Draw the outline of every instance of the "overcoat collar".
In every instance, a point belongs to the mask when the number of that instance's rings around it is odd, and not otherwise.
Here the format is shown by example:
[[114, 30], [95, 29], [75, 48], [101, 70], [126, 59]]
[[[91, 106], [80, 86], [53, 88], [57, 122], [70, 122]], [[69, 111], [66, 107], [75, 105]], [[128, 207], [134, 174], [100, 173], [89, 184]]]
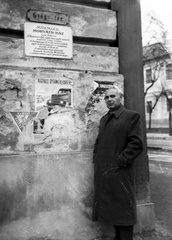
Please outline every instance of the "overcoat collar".
[[122, 113], [123, 113], [125, 109], [123, 105], [119, 105], [121, 106], [116, 110], [112, 112], [113, 111], [109, 111], [108, 114], [109, 116], [114, 114], [116, 118], [119, 118]]
[[116, 110], [114, 112], [110, 111], [108, 111], [108, 113], [104, 116], [103, 129], [107, 123], [113, 115], [114, 115], [117, 120], [125, 110], [125, 107], [123, 105], [119, 105], [121, 106]]

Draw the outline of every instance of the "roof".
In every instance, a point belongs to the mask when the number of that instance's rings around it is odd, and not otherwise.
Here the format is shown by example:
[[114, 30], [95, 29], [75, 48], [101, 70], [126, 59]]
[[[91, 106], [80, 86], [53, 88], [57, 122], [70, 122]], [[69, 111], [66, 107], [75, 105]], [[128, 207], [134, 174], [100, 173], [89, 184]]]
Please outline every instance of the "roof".
[[167, 58], [170, 57], [170, 54], [162, 43], [159, 42], [154, 44], [148, 45], [143, 47], [143, 59], [144, 63], [145, 61], [149, 61], [155, 59], [167, 57]]

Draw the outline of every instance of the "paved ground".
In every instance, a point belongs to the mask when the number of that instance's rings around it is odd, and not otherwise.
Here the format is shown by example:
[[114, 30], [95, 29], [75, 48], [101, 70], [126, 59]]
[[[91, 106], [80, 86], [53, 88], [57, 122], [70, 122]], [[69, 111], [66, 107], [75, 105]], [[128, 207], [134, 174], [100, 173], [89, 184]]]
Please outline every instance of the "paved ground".
[[148, 133], [147, 136], [147, 144], [149, 148], [159, 149], [168, 150], [172, 151], [172, 136], [170, 136], [167, 134], [152, 133]]
[[156, 227], [155, 232], [151, 233], [145, 233], [135, 237], [135, 240], [172, 240], [172, 137], [167, 134], [149, 133], [147, 136], [147, 143], [149, 151], [148, 150], [149, 160], [150, 175], [151, 193], [151, 200], [154, 204], [155, 208], [156, 222]]
[[151, 200], [154, 204], [155, 208], [156, 222], [156, 228], [155, 232], [142, 234], [137, 236], [135, 236], [135, 240], [172, 240], [172, 152], [170, 151], [160, 151], [150, 150], [148, 151], [149, 159], [150, 174], [151, 192]]

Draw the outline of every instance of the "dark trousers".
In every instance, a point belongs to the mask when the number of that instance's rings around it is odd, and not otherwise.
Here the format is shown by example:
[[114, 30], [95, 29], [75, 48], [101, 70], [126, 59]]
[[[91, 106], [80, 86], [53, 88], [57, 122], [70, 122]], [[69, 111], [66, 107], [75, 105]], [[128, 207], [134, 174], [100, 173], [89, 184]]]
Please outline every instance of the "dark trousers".
[[116, 233], [115, 240], [133, 240], [133, 226], [115, 226], [117, 225], [114, 226], [115, 228]]

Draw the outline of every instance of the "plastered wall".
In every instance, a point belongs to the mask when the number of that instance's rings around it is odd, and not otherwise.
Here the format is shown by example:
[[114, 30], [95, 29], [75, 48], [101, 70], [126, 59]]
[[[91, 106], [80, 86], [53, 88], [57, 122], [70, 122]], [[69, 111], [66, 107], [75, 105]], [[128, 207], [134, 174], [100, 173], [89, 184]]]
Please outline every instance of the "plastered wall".
[[[93, 190], [93, 175], [92, 150], [97, 134], [100, 117], [107, 111], [102, 94], [97, 93], [91, 98], [97, 85], [103, 86], [116, 84], [123, 89], [123, 76], [119, 74], [118, 49], [115, 44], [116, 40], [116, 12], [109, 9], [110, 0], [99, 1], [93, 0], [88, 2], [84, 1], [22, 1], [8, 1], [0, 0], [1, 7], [0, 14], [0, 114], [0, 223], [1, 227], [0, 240], [63, 239], [92, 239], [98, 237], [106, 238], [112, 236], [113, 232], [108, 227], [91, 221]], [[27, 20], [26, 13], [29, 9], [33, 9], [52, 12], [62, 12], [69, 16], [68, 27], [72, 28], [73, 40], [73, 55], [72, 59], [49, 58], [25, 56], [24, 24]], [[53, 94], [57, 95], [58, 90], [66, 88], [69, 92], [70, 98], [65, 104], [48, 105]]]
[[[118, 48], [109, 45], [116, 40], [116, 13], [108, 9], [109, 1], [104, 1], [104, 8], [99, 6], [99, 1], [92, 1], [93, 7], [85, 5], [65, 3], [53, 1], [32, 1], [32, 5], [29, 1], [18, 1], [14, 3], [1, 0], [1, 22], [0, 26], [2, 30], [0, 37], [0, 74], [1, 78], [0, 85], [0, 93], [1, 109], [0, 113], [1, 129], [0, 128], [1, 139], [0, 152], [9, 154], [19, 152], [31, 151], [37, 153], [56, 151], [77, 151], [89, 149], [92, 145], [96, 136], [98, 120], [103, 113], [107, 110], [103, 105], [103, 101], [96, 102], [94, 107], [88, 106], [88, 102], [94, 88], [94, 82], [97, 81], [100, 83], [104, 81], [117, 84], [123, 89], [123, 77], [118, 74]], [[26, 12], [30, 9], [34, 9], [51, 12], [52, 11], [63, 12], [69, 16], [69, 20], [68, 27], [72, 28], [73, 36], [73, 59], [62, 59], [25, 56], [25, 41], [23, 38], [24, 23], [29, 21], [26, 18]], [[46, 87], [44, 84], [35, 84], [41, 79], [51, 81], [51, 79], [63, 82], [68, 81], [70, 85], [71, 97], [72, 105], [64, 107], [48, 108], [46, 103], [47, 99], [45, 95]], [[68, 86], [57, 84], [55, 88], [59, 89]], [[44, 86], [44, 92], [40, 98], [41, 92], [40, 88]], [[33, 115], [28, 115], [33, 112], [37, 113], [37, 118]], [[51, 84], [47, 84], [47, 92], [52, 90], [48, 90]], [[54, 88], [52, 94], [57, 93]], [[24, 114], [18, 115], [19, 112]], [[93, 41], [96, 37], [97, 41]]]

